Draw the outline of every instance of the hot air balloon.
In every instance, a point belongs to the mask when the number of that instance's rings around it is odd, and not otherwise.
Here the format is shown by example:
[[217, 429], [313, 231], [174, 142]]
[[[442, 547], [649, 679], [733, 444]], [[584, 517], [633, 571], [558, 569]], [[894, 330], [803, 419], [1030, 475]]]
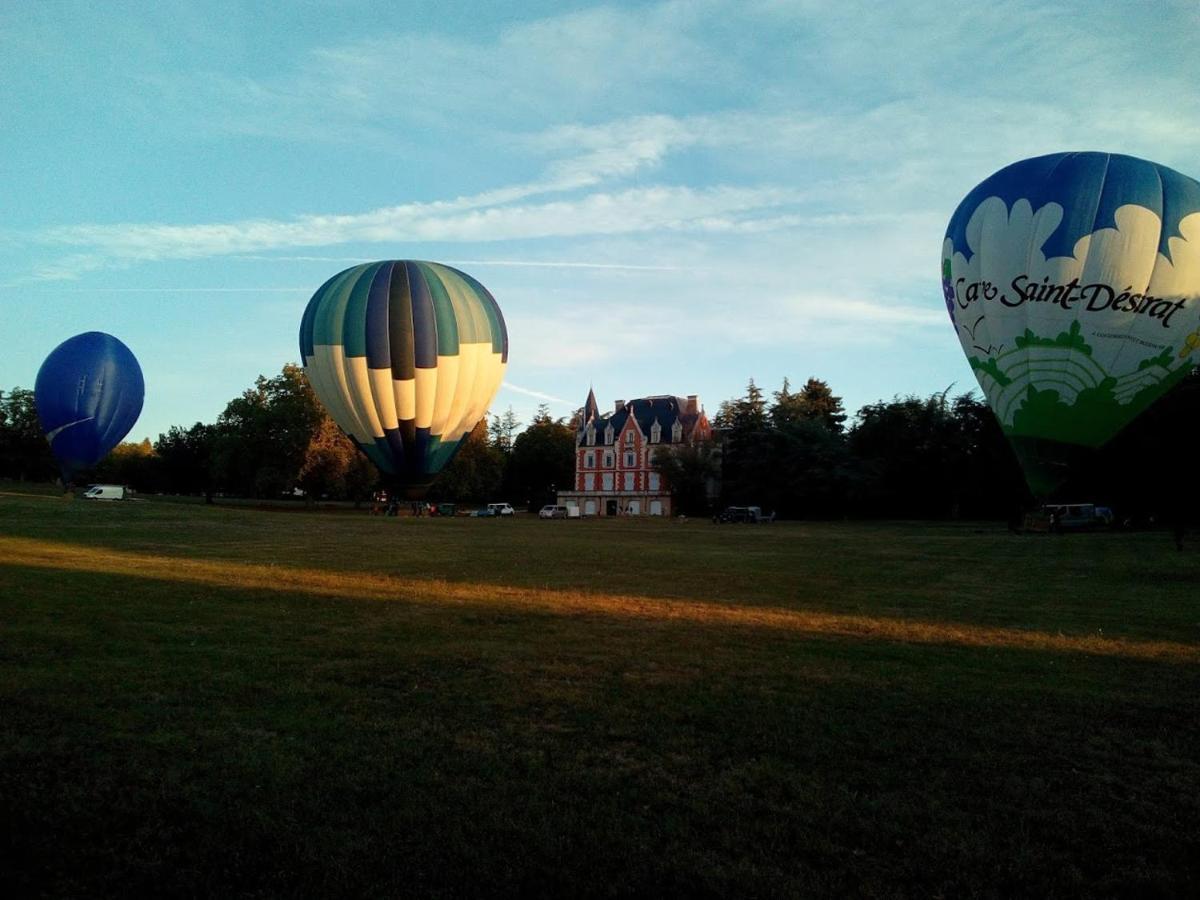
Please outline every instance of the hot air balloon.
[[101, 332], [87, 332], [68, 339], [54, 349], [43, 363], [36, 377], [34, 397], [40, 422], [60, 467], [64, 483], [70, 483], [74, 474], [98, 463], [126, 436], [140, 415], [144, 398], [144, 380], [139, 364], [127, 346], [115, 337]]
[[351, 267], [328, 280], [311, 298], [301, 320], [300, 347], [305, 371], [316, 393], [336, 423], [377, 466], [394, 488], [404, 488], [410, 497], [419, 497], [485, 413], [501, 381], [507, 361], [508, 343], [504, 319], [492, 294], [470, 275], [438, 263], [402, 260], [378, 262]]
[[1099, 448], [1200, 363], [1200, 183], [1162, 165], [1119, 154], [1074, 151], [1019, 161], [993, 174], [965, 196], [950, 220], [942, 248], [943, 294], [961, 345], [995, 414], [1016, 451], [1034, 494], [1045, 497], [1064, 481], [1079, 448]]

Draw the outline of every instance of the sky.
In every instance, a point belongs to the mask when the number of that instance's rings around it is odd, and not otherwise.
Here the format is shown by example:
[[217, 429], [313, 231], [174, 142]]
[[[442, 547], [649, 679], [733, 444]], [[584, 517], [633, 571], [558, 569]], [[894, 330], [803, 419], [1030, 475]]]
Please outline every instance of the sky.
[[945, 225], [964, 194], [995, 170], [1022, 158], [1073, 149], [1129, 153], [1200, 177], [1199, 5], [1192, 1], [819, 3], [815, 0], [638, 3], [506, 2], [253, 2], [31, 3], [0, 2], [0, 388], [32, 387], [40, 363], [59, 342], [82, 331], [102, 330], [120, 337], [140, 359], [147, 385], [144, 411], [129, 437], [154, 439], [171, 426], [211, 421], [258, 376], [299, 360], [297, 333], [305, 302], [329, 276], [360, 261], [430, 259], [468, 271], [490, 289], [504, 312], [510, 336], [510, 368], [491, 408], [528, 422], [540, 402], [568, 417], [593, 386], [601, 406], [653, 394], [697, 394], [710, 413], [753, 380], [768, 392], [814, 377], [826, 380], [850, 410], [891, 396], [976, 388], [942, 301], [939, 264]]

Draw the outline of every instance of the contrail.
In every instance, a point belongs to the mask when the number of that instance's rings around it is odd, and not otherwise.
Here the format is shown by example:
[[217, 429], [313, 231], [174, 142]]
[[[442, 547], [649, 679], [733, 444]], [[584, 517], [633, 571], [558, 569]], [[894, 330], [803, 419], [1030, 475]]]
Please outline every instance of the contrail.
[[573, 405], [570, 401], [542, 392], [518, 386], [510, 382], [506, 381], [502, 383], [503, 387], [518, 393], [540, 399], [556, 403], [568, 405]]

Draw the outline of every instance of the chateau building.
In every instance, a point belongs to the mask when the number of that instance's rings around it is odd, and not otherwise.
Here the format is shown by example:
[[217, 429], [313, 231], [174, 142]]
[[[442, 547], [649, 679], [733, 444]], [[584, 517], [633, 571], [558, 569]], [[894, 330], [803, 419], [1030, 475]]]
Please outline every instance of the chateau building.
[[650, 515], [672, 515], [671, 494], [651, 466], [655, 453], [663, 446], [686, 444], [711, 437], [711, 426], [695, 394], [684, 398], [669, 395], [645, 397], [628, 402], [616, 401], [614, 411], [606, 415], [600, 415], [593, 391], [589, 390], [576, 433], [575, 481], [572, 490], [558, 491], [558, 504], [578, 509], [583, 516]]

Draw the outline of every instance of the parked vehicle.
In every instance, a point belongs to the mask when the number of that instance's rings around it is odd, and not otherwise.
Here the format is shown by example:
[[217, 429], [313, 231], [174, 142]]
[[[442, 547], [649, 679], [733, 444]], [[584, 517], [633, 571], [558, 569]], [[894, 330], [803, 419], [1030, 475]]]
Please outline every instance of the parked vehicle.
[[107, 500], [114, 501], [128, 499], [128, 490], [125, 485], [102, 484], [95, 484], [89, 486], [87, 490], [81, 495], [82, 499]]
[[548, 519], [564, 519], [568, 517], [568, 510], [566, 506], [558, 505], [545, 505], [539, 512], [539, 518]]
[[1057, 503], [1043, 505], [1038, 511], [1027, 516], [1025, 523], [1026, 530], [1040, 532], [1080, 531], [1108, 527], [1113, 523], [1114, 517], [1111, 509], [1091, 503]]
[[505, 502], [499, 503], [489, 503], [486, 509], [490, 510], [492, 515], [504, 517], [514, 515], [514, 509], [509, 503]]
[[773, 521], [774, 516], [764, 516], [760, 507], [756, 506], [729, 506], [713, 519], [719, 524], [738, 523], [758, 524]]

